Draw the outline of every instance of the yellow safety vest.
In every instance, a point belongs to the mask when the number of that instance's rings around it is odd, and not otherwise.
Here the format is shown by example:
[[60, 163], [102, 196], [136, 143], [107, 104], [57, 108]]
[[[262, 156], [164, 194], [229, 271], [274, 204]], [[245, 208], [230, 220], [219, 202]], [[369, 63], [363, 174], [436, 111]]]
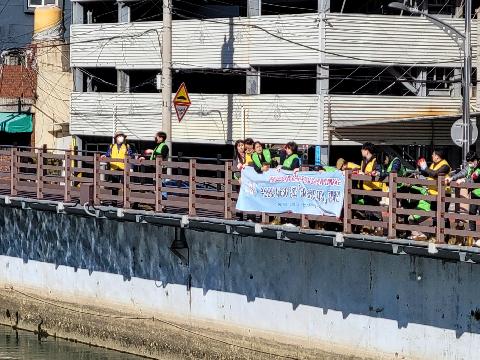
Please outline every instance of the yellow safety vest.
[[248, 165], [252, 165], [253, 163], [252, 155], [254, 154], [250, 153], [245, 153], [245, 164]]
[[[446, 165], [449, 169], [448, 173], [449, 172], [451, 171], [451, 168], [449, 164], [446, 160], [442, 160], [436, 164], [432, 163], [429, 168], [430, 170], [434, 170], [435, 171]], [[438, 195], [438, 188], [436, 185], [432, 185], [428, 187], [428, 191], [430, 195], [434, 195], [434, 196]], [[448, 186], [445, 191], [448, 193], [450, 192], [450, 188]], [[428, 180], [436, 180], [435, 178], [429, 177]], [[444, 174], [447, 175], [449, 174]]]
[[[118, 144], [115, 144], [111, 145], [111, 153], [110, 155], [111, 159], [122, 159], [122, 160], [126, 158], [128, 152], [128, 148], [126, 144], [122, 144], [119, 149], [117, 145]], [[123, 161], [121, 162], [111, 162], [110, 165], [110, 169], [113, 170], [123, 170], [125, 169], [125, 165]]]
[[[369, 162], [365, 165], [363, 159], [361, 164], [361, 168], [364, 174], [368, 175], [372, 173], [375, 169], [376, 163], [376, 158], [372, 157]], [[381, 190], [382, 188], [382, 184], [381, 182], [369, 181], [363, 181], [363, 189], [368, 191], [375, 190]]]

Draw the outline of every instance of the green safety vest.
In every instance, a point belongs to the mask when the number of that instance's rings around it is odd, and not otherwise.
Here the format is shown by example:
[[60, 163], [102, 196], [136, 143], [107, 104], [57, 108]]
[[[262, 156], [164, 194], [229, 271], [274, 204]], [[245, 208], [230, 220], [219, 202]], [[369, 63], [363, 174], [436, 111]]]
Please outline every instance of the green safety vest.
[[294, 160], [299, 158], [297, 154], [293, 154], [284, 160], [282, 167], [290, 169], [292, 166]]
[[[252, 156], [252, 160], [257, 167], [261, 168], [263, 164], [262, 163], [258, 154], [256, 153], [255, 152]], [[266, 163], [271, 164], [271, 154], [269, 149], [264, 149], [263, 151], [263, 155], [265, 162]]]
[[150, 157], [150, 160], [155, 160], [157, 155], [162, 153], [163, 147], [167, 145], [163, 142], [159, 144], [158, 144], [155, 149], [152, 153]]
[[400, 161], [401, 166], [399, 171], [397, 173], [399, 177], [404, 177], [406, 173], [405, 169], [403, 165], [398, 157], [395, 157], [390, 163], [387, 169], [387, 172], [390, 173], [392, 172], [393, 164], [396, 160]]
[[[480, 188], [478, 189], [473, 189], [472, 191], [472, 195], [476, 196], [474, 197], [479, 197], [480, 199]], [[471, 174], [468, 175], [469, 177], [474, 174], [472, 173], [478, 173], [476, 174], [480, 175], [480, 169], [473, 170], [472, 168]]]
[[[417, 210], [427, 211], [431, 211], [431, 204], [429, 201], [423, 200], [419, 200], [419, 201], [416, 207]], [[425, 187], [416, 185], [412, 185], [410, 189], [414, 190], [423, 195], [428, 195], [428, 191]], [[421, 216], [419, 215], [413, 215], [413, 219], [416, 221], [420, 220]]]

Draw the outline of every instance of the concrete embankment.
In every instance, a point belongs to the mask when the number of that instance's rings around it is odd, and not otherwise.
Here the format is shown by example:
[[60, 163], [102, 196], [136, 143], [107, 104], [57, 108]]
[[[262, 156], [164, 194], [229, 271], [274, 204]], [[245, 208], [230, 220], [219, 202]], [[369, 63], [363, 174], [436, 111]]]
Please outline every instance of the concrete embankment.
[[243, 224], [206, 222], [138, 214], [121, 214], [105, 211], [102, 218], [80, 216], [81, 209], [73, 209], [67, 214], [57, 213], [54, 206], [28, 204], [17, 207], [0, 204], [0, 284], [1, 316], [4, 323], [15, 323], [19, 313], [19, 326], [37, 329], [53, 334], [86, 342], [152, 356], [180, 354], [192, 358], [268, 358], [268, 353], [302, 359], [337, 358], [322, 351], [372, 357], [372, 353], [382, 357], [438, 359], [475, 359], [480, 349], [480, 290], [477, 284], [480, 274], [480, 266], [467, 262], [476, 260], [479, 255], [454, 248], [438, 248], [429, 259], [427, 248], [410, 243], [387, 244], [366, 239], [340, 239], [332, 235], [312, 232], [301, 234], [296, 230], [261, 229]]
[[159, 317], [160, 315], [134, 312], [134, 308], [121, 306], [107, 307], [99, 304], [91, 305], [88, 299], [77, 298], [66, 301], [59, 300], [54, 296], [44, 297], [25, 290], [2, 288], [0, 292], [0, 323], [19, 329], [29, 330], [42, 337], [57, 337], [157, 359], [285, 359], [357, 360], [375, 358], [366, 353], [359, 352], [354, 356], [349, 354], [349, 350], [327, 344], [305, 342], [300, 339], [274, 336], [270, 333], [254, 331], [191, 319], [189, 320], [173, 317]]

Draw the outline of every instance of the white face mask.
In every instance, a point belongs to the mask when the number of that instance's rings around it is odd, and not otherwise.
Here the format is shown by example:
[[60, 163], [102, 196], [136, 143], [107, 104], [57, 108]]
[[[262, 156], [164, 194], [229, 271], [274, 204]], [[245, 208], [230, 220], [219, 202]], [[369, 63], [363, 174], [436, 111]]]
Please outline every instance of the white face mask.
[[117, 142], [118, 144], [122, 144], [124, 142], [125, 138], [122, 136], [118, 136], [117, 138]]

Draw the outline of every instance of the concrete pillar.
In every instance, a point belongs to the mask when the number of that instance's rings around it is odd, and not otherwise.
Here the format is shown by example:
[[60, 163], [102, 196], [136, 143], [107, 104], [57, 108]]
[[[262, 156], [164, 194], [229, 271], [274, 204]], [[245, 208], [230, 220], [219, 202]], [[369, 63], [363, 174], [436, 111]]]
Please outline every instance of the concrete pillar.
[[84, 81], [84, 76], [83, 72], [76, 68], [74, 68], [73, 71], [73, 88], [74, 92], [84, 92], [84, 87], [83, 89]]
[[248, 17], [255, 16], [260, 16], [261, 14], [261, 0], [247, 0], [247, 15]]
[[118, 22], [121, 23], [126, 23], [131, 22], [131, 13], [130, 8], [127, 4], [123, 2], [119, 2], [118, 5]]
[[247, 69], [246, 86], [246, 94], [249, 95], [253, 95], [260, 94], [260, 82], [261, 80], [260, 75], [260, 71], [256, 68], [251, 67], [248, 71]]
[[417, 91], [417, 96], [423, 96], [423, 97], [427, 96], [427, 82], [426, 84], [427, 76], [427, 70], [423, 68], [424, 69], [421, 69], [417, 77], [417, 81], [418, 79], [419, 81], [416, 85], [418, 92]]
[[330, 12], [330, 4], [331, 0], [318, 0], [318, 12], [322, 13]]
[[83, 24], [84, 22], [84, 12], [83, 3], [77, 2], [72, 2], [72, 24]]
[[122, 70], [117, 70], [117, 92], [126, 93], [130, 92], [130, 81], [128, 73]]

